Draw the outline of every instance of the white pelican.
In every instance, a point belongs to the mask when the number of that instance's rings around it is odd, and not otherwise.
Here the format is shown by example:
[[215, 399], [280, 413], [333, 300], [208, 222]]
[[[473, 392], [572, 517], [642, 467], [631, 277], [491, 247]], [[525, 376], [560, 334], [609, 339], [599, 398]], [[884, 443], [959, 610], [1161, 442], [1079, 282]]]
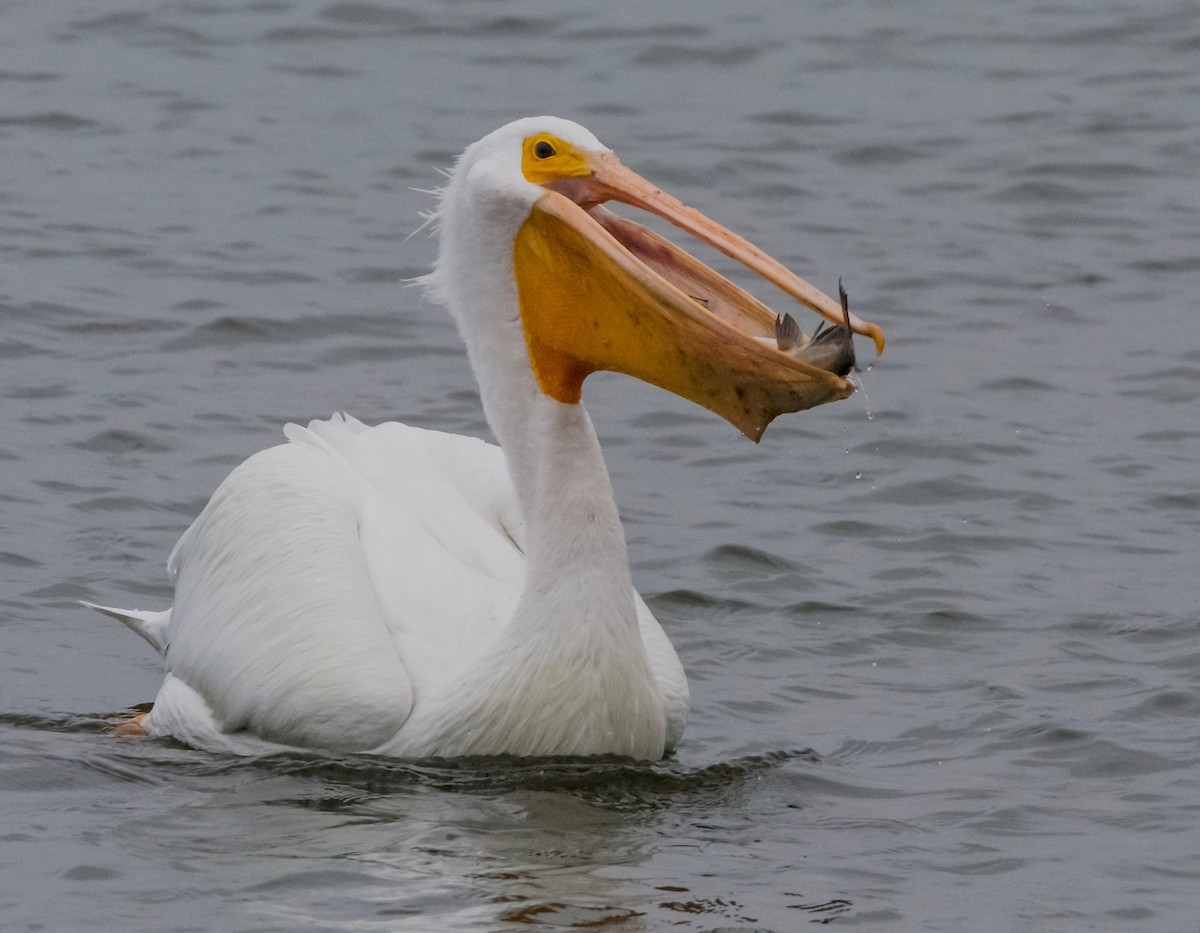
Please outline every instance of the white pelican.
[[345, 416], [284, 429], [289, 442], [253, 455], [229, 475], [171, 553], [175, 606], [163, 612], [104, 609], [149, 641], [163, 656], [166, 676], [151, 711], [125, 725], [125, 730], [238, 753], [297, 748], [407, 756], [616, 754], [656, 760], [679, 743], [689, 706], [687, 681], [676, 653], [631, 584], [626, 545], [606, 468], [580, 393], [586, 375], [601, 368], [633, 375], [710, 408], [757, 441], [774, 415], [846, 397], [853, 389], [844, 377], [805, 360], [828, 361], [827, 348], [789, 327], [777, 346], [775, 313], [666, 240], [600, 206], [612, 199], [652, 212], [731, 256], [831, 321], [872, 337], [881, 352], [883, 332], [860, 320], [753, 246], [628, 170], [583, 126], [543, 116], [512, 122], [470, 146], [458, 159], [436, 209], [439, 255], [425, 286], [451, 312], [465, 342], [489, 424], [501, 445], [390, 423], [371, 428]]

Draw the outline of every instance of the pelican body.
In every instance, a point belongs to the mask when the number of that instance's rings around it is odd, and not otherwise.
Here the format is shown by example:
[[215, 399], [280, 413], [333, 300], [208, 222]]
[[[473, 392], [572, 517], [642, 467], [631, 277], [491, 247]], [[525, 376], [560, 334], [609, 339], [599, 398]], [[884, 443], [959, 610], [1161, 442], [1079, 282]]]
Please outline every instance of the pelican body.
[[756, 442], [774, 416], [843, 398], [853, 390], [844, 377], [805, 360], [803, 334], [786, 354], [774, 346], [775, 313], [665, 239], [603, 207], [613, 200], [651, 211], [743, 263], [831, 322], [870, 336], [882, 351], [882, 334], [736, 235], [630, 172], [585, 128], [564, 120], [542, 116], [510, 123], [464, 150], [435, 208], [440, 250], [426, 292], [450, 311], [463, 338], [497, 445], [389, 422], [372, 428], [344, 415], [284, 429], [288, 442], [253, 455], [230, 474], [176, 546], [167, 564], [176, 584], [174, 606], [162, 612], [103, 609], [141, 634], [163, 657], [167, 675], [151, 710], [126, 730], [174, 738], [200, 748], [248, 754], [290, 748], [405, 756], [614, 754], [656, 760], [679, 743], [690, 707], [687, 682], [677, 654], [631, 583], [625, 540], [597, 438], [580, 398], [585, 376], [602, 369], [626, 373], [697, 402], [726, 418]]

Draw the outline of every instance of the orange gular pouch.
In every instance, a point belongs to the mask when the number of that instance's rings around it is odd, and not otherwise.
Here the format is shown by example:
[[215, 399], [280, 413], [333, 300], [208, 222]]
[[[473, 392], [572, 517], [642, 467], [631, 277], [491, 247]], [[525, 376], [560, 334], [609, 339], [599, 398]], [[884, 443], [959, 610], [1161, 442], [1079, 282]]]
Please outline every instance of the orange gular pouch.
[[695, 258], [645, 228], [597, 208], [595, 217], [561, 194], [549, 190], [536, 201], [514, 242], [514, 268], [524, 331], [534, 372], [542, 392], [564, 403], [578, 403], [584, 379], [597, 369], [624, 373], [688, 399], [724, 417], [756, 442], [777, 414], [802, 410], [849, 396], [854, 387], [842, 377], [779, 350], [774, 339], [776, 314]]

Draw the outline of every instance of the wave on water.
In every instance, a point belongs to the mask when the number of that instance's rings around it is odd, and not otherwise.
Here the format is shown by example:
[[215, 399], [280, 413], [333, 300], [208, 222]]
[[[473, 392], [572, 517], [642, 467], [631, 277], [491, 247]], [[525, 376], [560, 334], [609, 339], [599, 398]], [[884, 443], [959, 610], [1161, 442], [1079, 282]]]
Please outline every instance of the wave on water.
[[[113, 744], [75, 760], [82, 768], [98, 768], [106, 774], [132, 774], [131, 768], [144, 771], [139, 780], [154, 782], [174, 772], [201, 779], [257, 770], [271, 776], [308, 779], [356, 791], [354, 796], [391, 794], [419, 787], [466, 794], [493, 795], [522, 791], [566, 793], [594, 804], [630, 808], [669, 806], [677, 798], [708, 798], [715, 805], [738, 793], [744, 784], [791, 761], [818, 764], [822, 759], [811, 749], [777, 750], [701, 765], [687, 765], [673, 757], [654, 763], [618, 756], [524, 758], [510, 755], [444, 759], [401, 759], [370, 755], [325, 755], [318, 752], [285, 752], [246, 757], [197, 751], [170, 739], [151, 739], [113, 736], [113, 728], [128, 717], [128, 712], [100, 715], [63, 714], [58, 716], [0, 713], [0, 728], [48, 734], [104, 736]], [[130, 709], [138, 712], [148, 710], [150, 703]]]

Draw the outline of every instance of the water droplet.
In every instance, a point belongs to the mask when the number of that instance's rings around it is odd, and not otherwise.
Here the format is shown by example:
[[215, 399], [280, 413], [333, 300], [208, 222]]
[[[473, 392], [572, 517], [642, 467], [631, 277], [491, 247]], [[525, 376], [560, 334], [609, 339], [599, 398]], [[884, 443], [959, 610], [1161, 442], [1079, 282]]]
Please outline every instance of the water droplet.
[[850, 373], [848, 379], [855, 389], [856, 394], [861, 394], [866, 408], [866, 414], [869, 421], [873, 420], [873, 416], [868, 395], [863, 381], [859, 379], [857, 373]]

